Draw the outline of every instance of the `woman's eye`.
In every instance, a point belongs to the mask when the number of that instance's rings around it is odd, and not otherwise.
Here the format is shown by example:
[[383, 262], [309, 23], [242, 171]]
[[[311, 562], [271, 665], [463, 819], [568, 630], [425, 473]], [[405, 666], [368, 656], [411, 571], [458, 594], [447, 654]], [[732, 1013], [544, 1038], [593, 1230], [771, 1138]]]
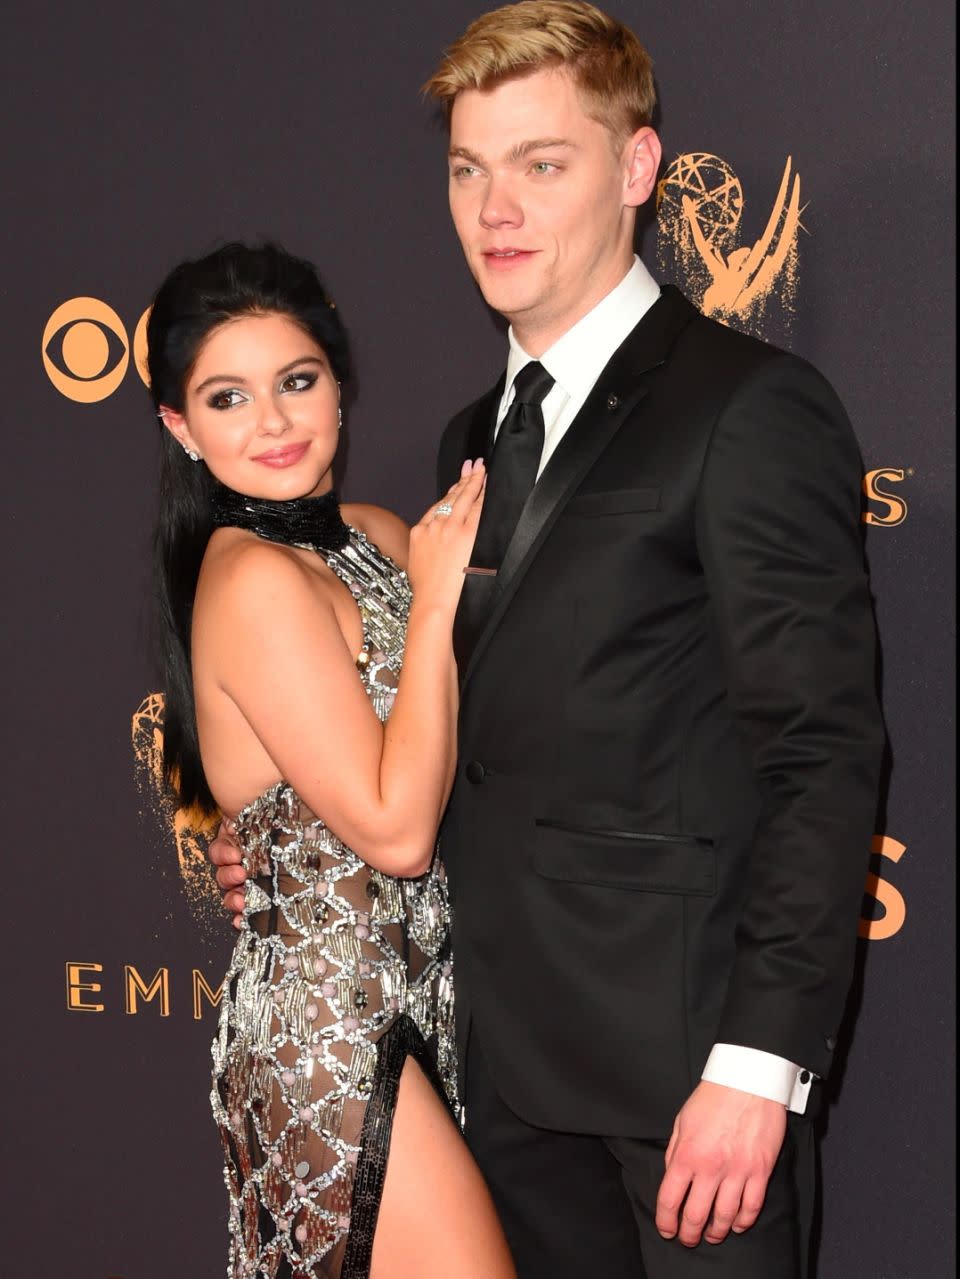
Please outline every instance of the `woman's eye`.
[[295, 392], [307, 390], [315, 384], [317, 380], [317, 374], [305, 373], [295, 373], [287, 375], [280, 384], [280, 388], [282, 392]]
[[215, 392], [207, 401], [208, 405], [212, 408], [221, 410], [233, 407], [243, 402], [245, 398], [239, 390], [233, 389]]

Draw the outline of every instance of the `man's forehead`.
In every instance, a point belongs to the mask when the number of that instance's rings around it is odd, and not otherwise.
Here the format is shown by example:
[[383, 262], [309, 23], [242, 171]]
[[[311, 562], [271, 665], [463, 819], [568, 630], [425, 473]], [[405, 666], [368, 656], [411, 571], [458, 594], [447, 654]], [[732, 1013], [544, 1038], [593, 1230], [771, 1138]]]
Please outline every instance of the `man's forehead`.
[[488, 158], [500, 158], [508, 151], [533, 141], [551, 140], [572, 145], [579, 134], [596, 124], [587, 114], [571, 77], [561, 69], [548, 69], [525, 76], [509, 78], [488, 88], [462, 90], [454, 101], [450, 121], [450, 154], [466, 149], [476, 154], [485, 153]]

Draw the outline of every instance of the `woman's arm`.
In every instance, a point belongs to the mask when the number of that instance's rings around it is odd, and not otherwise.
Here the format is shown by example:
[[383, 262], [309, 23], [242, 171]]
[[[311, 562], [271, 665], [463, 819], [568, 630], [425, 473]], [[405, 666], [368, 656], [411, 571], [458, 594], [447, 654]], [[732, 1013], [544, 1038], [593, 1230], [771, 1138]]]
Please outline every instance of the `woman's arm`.
[[315, 574], [299, 560], [269, 543], [251, 542], [236, 548], [205, 606], [206, 666], [216, 668], [221, 689], [231, 698], [282, 775], [340, 839], [372, 865], [394, 875], [417, 875], [430, 865], [437, 827], [449, 792], [456, 747], [457, 681], [452, 646], [452, 622], [482, 503], [483, 473], [479, 471], [462, 479], [447, 500], [454, 502], [452, 516], [427, 518], [411, 530], [409, 571], [414, 591], [407, 632], [405, 658], [394, 706], [386, 725], [380, 723], [358, 677], [354, 659], [338, 623], [332, 601], [318, 591]]

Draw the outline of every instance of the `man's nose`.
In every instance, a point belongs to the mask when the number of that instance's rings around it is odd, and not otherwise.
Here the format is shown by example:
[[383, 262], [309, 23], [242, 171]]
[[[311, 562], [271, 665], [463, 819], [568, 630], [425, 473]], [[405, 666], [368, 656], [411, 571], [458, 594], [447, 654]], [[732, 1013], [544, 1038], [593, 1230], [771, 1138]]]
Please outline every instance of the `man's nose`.
[[482, 225], [489, 229], [508, 227], [519, 227], [523, 222], [523, 211], [514, 191], [508, 182], [494, 178], [488, 184], [480, 210], [479, 219]]

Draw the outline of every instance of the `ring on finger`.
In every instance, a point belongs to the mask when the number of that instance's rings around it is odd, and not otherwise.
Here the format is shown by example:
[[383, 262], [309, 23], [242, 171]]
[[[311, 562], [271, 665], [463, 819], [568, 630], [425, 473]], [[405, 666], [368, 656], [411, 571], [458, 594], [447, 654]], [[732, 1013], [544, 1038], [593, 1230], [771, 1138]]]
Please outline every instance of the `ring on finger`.
[[446, 517], [453, 513], [453, 507], [451, 503], [443, 502], [436, 507], [433, 512], [434, 516]]

